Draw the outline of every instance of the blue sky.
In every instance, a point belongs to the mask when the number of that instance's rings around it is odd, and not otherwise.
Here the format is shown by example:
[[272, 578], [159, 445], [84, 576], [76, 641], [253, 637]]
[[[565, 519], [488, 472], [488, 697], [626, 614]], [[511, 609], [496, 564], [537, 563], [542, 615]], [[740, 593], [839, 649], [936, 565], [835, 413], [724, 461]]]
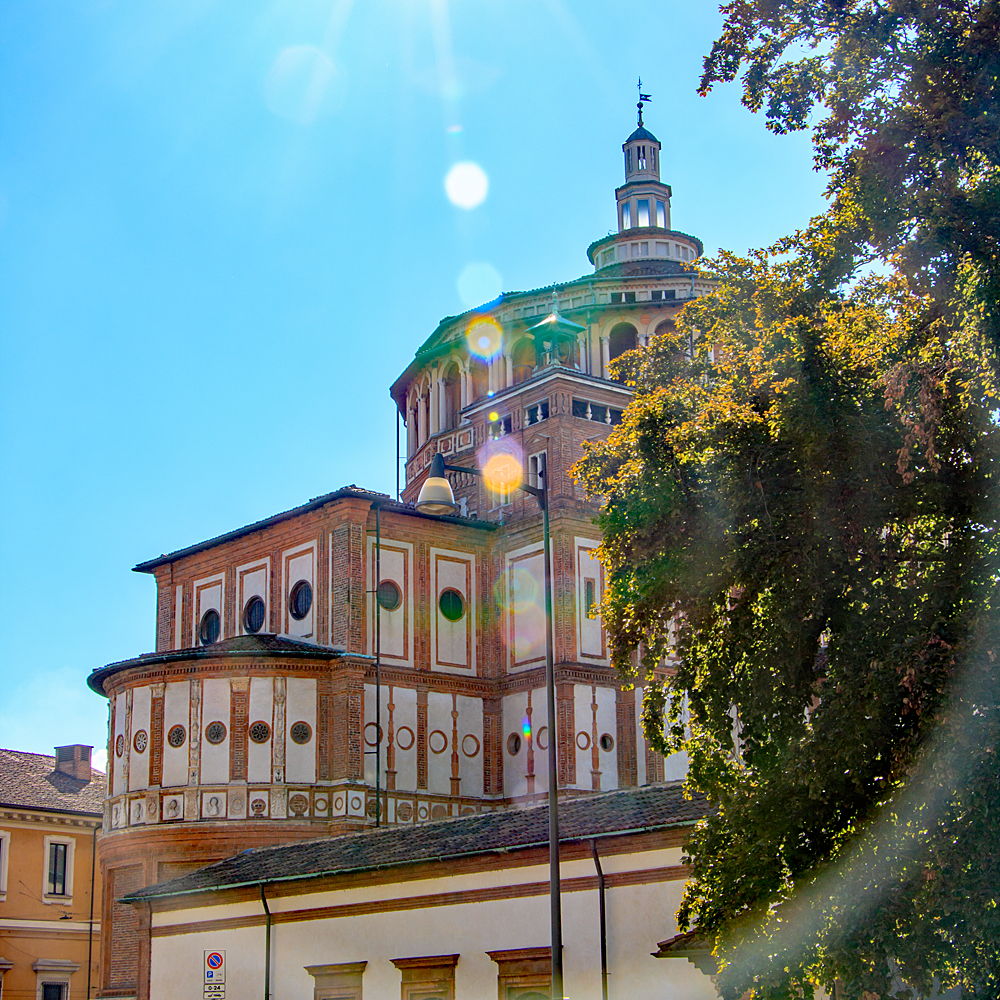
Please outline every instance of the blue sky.
[[[716, 4], [667, 0], [639, 6], [576, 0], [69, 0], [0, 5], [0, 598], [7, 624], [0, 662], [0, 746], [48, 753], [56, 743], [104, 743], [106, 704], [83, 683], [91, 668], [154, 648], [153, 578], [129, 572], [136, 562], [223, 532], [349, 483], [394, 491], [395, 414], [386, 389], [442, 317], [463, 310], [459, 276], [499, 274], [504, 290], [534, 287], [588, 273], [586, 246], [614, 226], [614, 187], [622, 181], [621, 144], [634, 126], [637, 75], [652, 98], [645, 123], [663, 142], [662, 178], [673, 186], [673, 226], [703, 238], [707, 251], [765, 246], [822, 211], [824, 179], [813, 172], [807, 135], [776, 137], [740, 105], [736, 86], [696, 96], [701, 61], [722, 23]], [[445, 195], [444, 178], [454, 163], [478, 163], [490, 182], [486, 199], [473, 209], [456, 208]]]

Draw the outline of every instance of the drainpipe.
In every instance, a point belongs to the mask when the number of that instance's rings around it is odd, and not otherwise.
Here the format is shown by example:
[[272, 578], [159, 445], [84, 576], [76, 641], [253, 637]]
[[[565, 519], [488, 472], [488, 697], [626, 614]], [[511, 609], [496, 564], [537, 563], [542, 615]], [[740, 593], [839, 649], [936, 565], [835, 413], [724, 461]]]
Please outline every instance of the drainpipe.
[[91, 861], [92, 871], [90, 897], [90, 908], [88, 938], [88, 961], [87, 984], [87, 1000], [91, 998], [92, 955], [94, 912], [95, 870], [96, 862], [96, 841], [99, 825], [95, 825], [92, 840], [92, 857]]
[[265, 962], [264, 985], [264, 1000], [270, 1000], [271, 994], [271, 914], [268, 905], [265, 893], [264, 883], [259, 883], [261, 901], [265, 912]]
[[602, 1000], [608, 1000], [608, 974], [607, 951], [606, 916], [605, 882], [598, 852], [596, 840], [591, 840], [591, 846], [592, 854], [598, 878], [600, 931], [601, 961]]
[[381, 544], [380, 539], [380, 506], [375, 504], [376, 539], [375, 554], [375, 584], [374, 599], [375, 621], [376, 695], [376, 763], [375, 786], [375, 827], [379, 828], [381, 817], [380, 784], [381, 752], [381, 693], [380, 664], [381, 642], [379, 589], [381, 584], [380, 567]]

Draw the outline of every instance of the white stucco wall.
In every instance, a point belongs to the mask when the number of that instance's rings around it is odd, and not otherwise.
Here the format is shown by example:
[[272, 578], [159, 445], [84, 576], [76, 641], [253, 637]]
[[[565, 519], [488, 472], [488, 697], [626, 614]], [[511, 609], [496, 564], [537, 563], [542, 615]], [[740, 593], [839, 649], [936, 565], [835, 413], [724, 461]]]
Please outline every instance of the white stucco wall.
[[[486, 951], [544, 946], [549, 942], [549, 898], [546, 892], [519, 898], [486, 900], [455, 905], [416, 906], [383, 912], [274, 924], [272, 931], [272, 991], [284, 1000], [312, 1000], [314, 983], [304, 968], [309, 965], [368, 961], [363, 981], [364, 1000], [396, 1000], [400, 994], [400, 974], [391, 959], [456, 953], [461, 956], [456, 967], [456, 998], [493, 1000], [497, 993], [497, 968]], [[675, 914], [684, 884], [680, 879], [607, 889], [610, 997], [615, 998], [676, 998], [686, 1000], [713, 1000], [717, 996], [710, 981], [684, 959], [659, 960], [650, 956], [658, 941], [676, 933]], [[204, 950], [227, 950], [227, 997], [259, 996], [263, 983], [263, 926], [178, 934], [153, 938], [151, 1000], [178, 1000], [199, 994]], [[546, 865], [273, 899], [271, 913], [423, 896], [493, 887], [547, 882]], [[565, 993], [574, 1000], [601, 1000], [598, 900], [597, 890], [567, 891], [563, 898]], [[156, 914], [154, 926], [260, 914], [259, 903], [246, 903]], [[679, 863], [679, 848], [603, 858], [605, 874], [664, 867]], [[589, 859], [562, 864], [563, 881], [595, 874]]]

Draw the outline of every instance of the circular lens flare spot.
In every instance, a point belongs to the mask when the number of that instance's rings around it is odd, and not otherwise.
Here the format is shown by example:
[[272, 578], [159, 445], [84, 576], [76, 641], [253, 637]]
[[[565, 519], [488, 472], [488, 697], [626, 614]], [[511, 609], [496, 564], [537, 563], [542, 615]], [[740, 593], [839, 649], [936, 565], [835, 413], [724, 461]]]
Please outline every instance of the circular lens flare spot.
[[531, 724], [526, 715], [522, 720], [522, 732], [525, 740], [530, 741], [531, 739]]
[[494, 492], [508, 491], [518, 486], [521, 479], [521, 471], [520, 464], [512, 454], [499, 453], [493, 456], [488, 460], [483, 469], [483, 476], [487, 486]]
[[475, 208], [483, 202], [488, 194], [489, 182], [487, 174], [477, 163], [470, 161], [463, 161], [453, 165], [446, 175], [444, 184], [447, 197], [455, 206], [468, 210]]
[[476, 357], [486, 361], [499, 355], [502, 342], [502, 333], [501, 328], [497, 322], [489, 318], [480, 318], [473, 321], [467, 329], [466, 337], [469, 352]]

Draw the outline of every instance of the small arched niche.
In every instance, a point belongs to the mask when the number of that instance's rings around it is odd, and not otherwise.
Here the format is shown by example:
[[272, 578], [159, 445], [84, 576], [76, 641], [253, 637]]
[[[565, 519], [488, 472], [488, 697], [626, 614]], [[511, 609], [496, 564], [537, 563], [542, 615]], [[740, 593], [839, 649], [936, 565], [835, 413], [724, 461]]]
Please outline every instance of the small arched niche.
[[443, 381], [444, 400], [445, 406], [444, 419], [445, 423], [443, 429], [453, 429], [457, 427], [461, 402], [461, 380], [458, 365], [453, 361], [445, 370]]
[[534, 341], [528, 338], [523, 338], [515, 344], [511, 354], [511, 361], [513, 372], [513, 381], [515, 385], [531, 379], [537, 365], [537, 359]]
[[470, 363], [471, 402], [475, 402], [487, 396], [489, 391], [489, 373], [487, 365], [480, 360], [473, 358]]
[[628, 351], [636, 349], [638, 345], [638, 336], [636, 328], [631, 323], [619, 323], [611, 331], [609, 337], [609, 359], [613, 360]]

